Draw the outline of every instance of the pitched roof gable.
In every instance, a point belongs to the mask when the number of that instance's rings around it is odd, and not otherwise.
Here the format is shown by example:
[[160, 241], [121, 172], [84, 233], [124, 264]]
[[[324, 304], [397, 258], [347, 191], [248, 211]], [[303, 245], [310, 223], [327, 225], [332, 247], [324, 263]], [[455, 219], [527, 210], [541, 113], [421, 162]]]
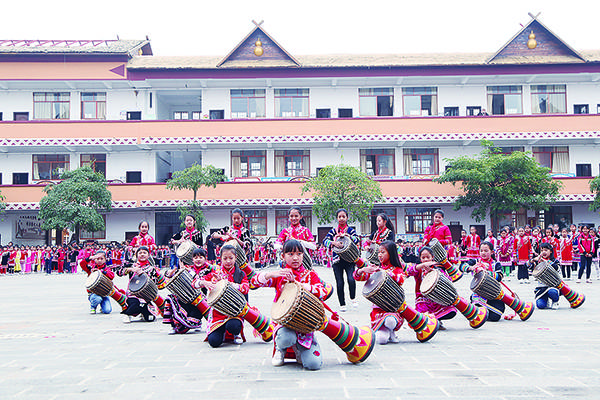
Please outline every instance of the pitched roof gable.
[[[521, 63], [530, 57], [533, 59], [546, 58], [550, 61], [555, 62], [567, 62], [569, 63], [586, 61], [583, 56], [572, 48], [538, 20], [536, 16], [529, 14], [533, 19], [524, 27], [492, 56], [488, 59], [487, 63], [511, 63], [520, 61]], [[536, 45], [535, 48], [528, 48], [529, 37], [532, 32], [535, 36]]]
[[[256, 26], [234, 49], [217, 64], [217, 68], [232, 67], [280, 67], [285, 66], [296, 67], [300, 65], [298, 61], [284, 49], [260, 26], [263, 23], [257, 23], [253, 21]], [[260, 50], [255, 52], [257, 48], [263, 49], [261, 54]]]

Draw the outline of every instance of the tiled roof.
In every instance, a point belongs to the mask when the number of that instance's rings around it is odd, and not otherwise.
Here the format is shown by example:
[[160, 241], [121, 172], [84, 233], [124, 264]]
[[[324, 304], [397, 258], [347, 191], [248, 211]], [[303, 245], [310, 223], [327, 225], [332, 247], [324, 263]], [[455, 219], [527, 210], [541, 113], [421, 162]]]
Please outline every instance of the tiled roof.
[[135, 53], [144, 46], [150, 44], [149, 40], [143, 40], [0, 40], [0, 54], [131, 54]]

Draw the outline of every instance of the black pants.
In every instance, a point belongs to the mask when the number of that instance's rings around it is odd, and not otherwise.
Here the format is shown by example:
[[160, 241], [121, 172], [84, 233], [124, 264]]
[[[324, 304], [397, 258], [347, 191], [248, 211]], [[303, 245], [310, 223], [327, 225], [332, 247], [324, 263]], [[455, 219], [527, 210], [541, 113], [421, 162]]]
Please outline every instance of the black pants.
[[340, 306], [345, 306], [344, 279], [344, 271], [347, 277], [349, 289], [350, 299], [354, 300], [356, 293], [356, 283], [353, 274], [355, 268], [355, 264], [339, 259], [332, 266], [336, 283], [337, 294]]
[[210, 346], [214, 348], [220, 346], [224, 342], [226, 333], [227, 332], [234, 336], [240, 334], [242, 329], [242, 322], [237, 319], [230, 319], [208, 335], [207, 339]]
[[155, 317], [148, 309], [148, 303], [141, 303], [139, 299], [134, 297], [130, 297], [126, 299], [127, 307], [122, 313], [123, 314], [131, 316], [135, 316], [141, 314], [146, 322], [150, 322], [154, 321]]
[[579, 270], [578, 275], [578, 279], [581, 279], [585, 271], [586, 275], [586, 279], [590, 279], [591, 273], [592, 257], [586, 257], [588, 256], [581, 255], [580, 267]]
[[571, 276], [571, 266], [569, 265], [561, 265], [562, 274], [563, 278], [570, 278]]

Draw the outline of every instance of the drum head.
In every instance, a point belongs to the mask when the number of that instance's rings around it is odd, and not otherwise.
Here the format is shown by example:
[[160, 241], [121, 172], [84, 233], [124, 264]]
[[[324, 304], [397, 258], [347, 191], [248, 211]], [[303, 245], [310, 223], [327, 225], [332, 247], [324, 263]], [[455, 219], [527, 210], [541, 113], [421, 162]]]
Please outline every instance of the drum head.
[[149, 278], [147, 274], [143, 274], [139, 275], [133, 276], [129, 283], [129, 290], [133, 292], [137, 292], [143, 288], [147, 283]]
[[539, 263], [538, 264], [534, 269], [533, 268], [532, 275], [533, 277], [537, 277], [543, 271], [548, 267], [548, 263], [547, 261], [543, 261]]
[[470, 284], [470, 289], [473, 291], [480, 286], [485, 277], [484, 275], [488, 272], [484, 271], [480, 271], [475, 274], [474, 275], [472, 280]]
[[180, 258], [186, 254], [187, 254], [190, 249], [192, 246], [192, 242], [187, 240], [183, 242], [177, 247], [176, 254], [177, 257]]
[[434, 269], [425, 275], [422, 279], [420, 288], [423, 295], [427, 295], [434, 289], [438, 282], [440, 278], [440, 272]]
[[385, 273], [382, 271], [377, 271], [371, 275], [371, 276], [366, 282], [363, 287], [362, 292], [363, 296], [368, 297], [374, 292], [382, 285], [385, 280]]
[[218, 282], [217, 281], [215, 288], [209, 291], [209, 292], [206, 299], [207, 303], [211, 306], [215, 304], [222, 296], [226, 289], [228, 282], [227, 280], [222, 280]]
[[271, 315], [274, 320], [278, 320], [288, 314], [293, 307], [296, 302], [296, 299], [300, 290], [300, 286], [295, 283], [286, 283], [283, 287], [281, 294], [277, 301], [272, 305]]
[[96, 282], [100, 279], [100, 276], [101, 272], [99, 271], [94, 271], [88, 276], [85, 282], [85, 287], [89, 289], [91, 287], [93, 287]]

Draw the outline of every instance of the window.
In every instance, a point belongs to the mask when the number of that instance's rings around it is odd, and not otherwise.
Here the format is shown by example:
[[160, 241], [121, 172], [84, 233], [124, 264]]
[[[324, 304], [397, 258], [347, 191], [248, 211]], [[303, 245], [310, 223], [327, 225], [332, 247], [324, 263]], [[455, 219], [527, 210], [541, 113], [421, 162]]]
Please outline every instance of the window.
[[102, 120], [106, 119], [106, 93], [81, 93], [81, 119], [95, 119]]
[[499, 154], [510, 155], [514, 152], [519, 151], [519, 152], [523, 152], [524, 151], [524, 147], [520, 146], [513, 146], [511, 147], [499, 147], [500, 152], [499, 153]]
[[574, 114], [589, 114], [590, 111], [589, 104], [575, 104], [574, 107]]
[[29, 113], [27, 112], [14, 112], [13, 115], [13, 120], [16, 121], [28, 121], [29, 119]]
[[126, 174], [126, 183], [141, 183], [141, 171], [127, 171]]
[[572, 206], [552, 206], [546, 211], [540, 210], [540, 219], [543, 219], [543, 225], [546, 226], [551, 225], [558, 224], [560, 229], [564, 228], [564, 227], [568, 228], [573, 222], [572, 217]]
[[230, 91], [231, 101], [231, 118], [237, 119], [238, 118], [265, 118], [265, 89], [233, 89]]
[[33, 160], [33, 167], [32, 180], [46, 180], [48, 179], [55, 180], [59, 180], [62, 173], [69, 170], [69, 155], [62, 154], [34, 155], [32, 156]]
[[487, 86], [488, 108], [491, 111], [492, 115], [517, 114], [522, 114], [522, 86]]
[[309, 89], [275, 89], [274, 93], [275, 99], [275, 117], [309, 117]]
[[590, 177], [592, 176], [591, 165], [592, 164], [576, 164], [576, 176], [579, 177]]
[[210, 110], [209, 113], [209, 119], [214, 120], [220, 120], [224, 119], [224, 110]]
[[267, 214], [266, 210], [244, 210], [248, 223], [248, 229], [252, 235], [256, 235], [265, 236], [267, 233]]
[[12, 184], [15, 185], [24, 185], [29, 183], [28, 180], [28, 173], [13, 173], [13, 179]]
[[[288, 209], [284, 210], [275, 210], [276, 220], [276, 232], [277, 234], [286, 228], [290, 226], [289, 219], [288, 214], [289, 216], [289, 210]], [[306, 210], [302, 209], [302, 215], [307, 227], [311, 228], [312, 224], [312, 213], [310, 209]]]
[[106, 239], [106, 216], [102, 215], [103, 221], [104, 219], [104, 224], [105, 228], [101, 230], [93, 232], [89, 232], [83, 229], [80, 230], [80, 239], [83, 240]]
[[393, 88], [359, 88], [359, 110], [361, 116], [393, 116]]
[[175, 111], [173, 114], [173, 119], [176, 120], [185, 120], [189, 119], [189, 113], [186, 111]]
[[414, 87], [410, 88], [402, 88], [403, 93], [404, 115], [407, 116], [426, 116], [437, 115], [437, 87]]
[[568, 146], [557, 146], [555, 147], [533, 147], [532, 149], [534, 157], [539, 164], [544, 167], [550, 168], [551, 173], [569, 173], [569, 153]]
[[201, 112], [199, 111], [193, 111], [192, 114], [192, 120], [200, 120], [201, 118]]
[[128, 120], [140, 120], [142, 119], [142, 115], [141, 111], [128, 111], [126, 114], [127, 121]]
[[81, 154], [80, 159], [80, 164], [82, 167], [87, 165], [91, 168], [96, 172], [100, 173], [104, 176], [106, 176], [106, 154]]
[[352, 118], [353, 116], [353, 110], [350, 108], [339, 108], [338, 111], [338, 118]]
[[3, 119], [3, 114], [4, 113], [0, 112], [0, 121], [4, 120]]
[[316, 118], [331, 118], [331, 110], [329, 109], [316, 109]]
[[466, 115], [469, 116], [476, 116], [480, 114], [482, 110], [483, 109], [479, 106], [467, 106], [466, 111]]
[[531, 85], [532, 107], [532, 114], [543, 114], [566, 113], [566, 85]]
[[66, 119], [70, 119], [70, 93], [36, 92], [33, 94], [34, 104], [34, 119], [43, 120]]
[[404, 149], [404, 167], [405, 175], [438, 175], [438, 149], [424, 148], [419, 149]]
[[309, 164], [310, 160], [308, 150], [289, 150], [283, 151], [277, 150], [275, 153], [275, 176], [306, 176], [310, 174]]
[[262, 177], [266, 176], [266, 156], [265, 151], [231, 151], [232, 173], [232, 177]]
[[424, 233], [426, 227], [431, 224], [433, 218], [433, 214], [436, 209], [434, 208], [405, 208], [405, 233]]
[[444, 107], [444, 116], [459, 116], [459, 107]]
[[376, 219], [377, 215], [382, 213], [386, 215], [390, 220], [394, 228], [394, 232], [397, 232], [396, 217], [396, 208], [375, 208], [371, 210], [371, 214], [367, 222], [363, 222], [361, 225], [361, 231], [365, 233], [369, 233], [373, 232], [377, 230]]
[[395, 174], [395, 170], [394, 166], [395, 162], [395, 153], [394, 149], [360, 149], [360, 156], [361, 170], [369, 175], [387, 175], [391, 176]]

